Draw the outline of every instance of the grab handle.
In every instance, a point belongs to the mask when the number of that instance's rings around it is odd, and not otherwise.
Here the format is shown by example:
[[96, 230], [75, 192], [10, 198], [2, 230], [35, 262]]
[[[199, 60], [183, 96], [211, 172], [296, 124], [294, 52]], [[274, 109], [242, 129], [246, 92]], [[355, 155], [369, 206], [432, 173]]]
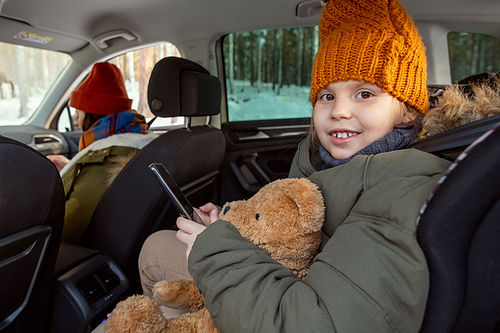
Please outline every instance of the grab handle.
[[109, 47], [108, 41], [115, 38], [123, 38], [127, 40], [127, 41], [131, 41], [137, 38], [136, 36], [126, 30], [114, 30], [102, 34], [94, 38], [94, 41], [97, 46], [101, 49], [105, 49], [105, 48]]

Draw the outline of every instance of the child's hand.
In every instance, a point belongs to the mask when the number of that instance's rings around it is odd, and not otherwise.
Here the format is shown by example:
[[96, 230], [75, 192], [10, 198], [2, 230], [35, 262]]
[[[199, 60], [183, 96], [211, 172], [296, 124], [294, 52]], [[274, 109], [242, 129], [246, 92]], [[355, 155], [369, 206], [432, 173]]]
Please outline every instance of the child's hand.
[[214, 204], [210, 203], [208, 203], [196, 210], [201, 219], [203, 220], [206, 226], [207, 226], [219, 219], [219, 212], [217, 208]]
[[[193, 221], [187, 219], [181, 216], [177, 220], [177, 226], [179, 230], [176, 235], [179, 240], [183, 243], [187, 245], [186, 258], [188, 258], [193, 245], [196, 239], [197, 235], [204, 231], [206, 227], [200, 224]], [[215, 205], [209, 203], [196, 210], [200, 216], [205, 222], [207, 226], [213, 223], [218, 219], [219, 213]]]
[[56, 166], [59, 172], [67, 165], [69, 161], [65, 156], [61, 155], [47, 155], [46, 157], [53, 162]]

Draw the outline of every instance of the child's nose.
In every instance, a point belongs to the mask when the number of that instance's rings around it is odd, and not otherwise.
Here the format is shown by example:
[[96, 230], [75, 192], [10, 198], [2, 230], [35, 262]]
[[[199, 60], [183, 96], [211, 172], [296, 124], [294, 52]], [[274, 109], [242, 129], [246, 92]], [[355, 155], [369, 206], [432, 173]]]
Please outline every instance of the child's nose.
[[331, 116], [332, 118], [337, 120], [344, 119], [349, 119], [351, 116], [351, 112], [348, 104], [344, 101], [340, 100], [336, 100], [334, 104], [332, 105]]

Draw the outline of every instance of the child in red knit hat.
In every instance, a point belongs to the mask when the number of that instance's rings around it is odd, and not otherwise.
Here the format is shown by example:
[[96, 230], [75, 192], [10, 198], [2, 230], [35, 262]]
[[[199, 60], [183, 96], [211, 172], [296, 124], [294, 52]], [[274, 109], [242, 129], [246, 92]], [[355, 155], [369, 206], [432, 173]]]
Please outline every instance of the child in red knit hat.
[[154, 134], [148, 134], [144, 116], [131, 109], [132, 101], [128, 97], [123, 76], [119, 68], [115, 65], [107, 62], [95, 63], [90, 73], [71, 95], [69, 105], [76, 109], [79, 125], [83, 132], [79, 144], [79, 153], [70, 160], [61, 155], [53, 155], [47, 156], [60, 170], [66, 194], [66, 209], [62, 240], [67, 243], [78, 244], [90, 221], [92, 215], [100, 200], [110, 184], [109, 173], [117, 174], [117, 161], [121, 161], [118, 165], [122, 168], [136, 152], [158, 136]]

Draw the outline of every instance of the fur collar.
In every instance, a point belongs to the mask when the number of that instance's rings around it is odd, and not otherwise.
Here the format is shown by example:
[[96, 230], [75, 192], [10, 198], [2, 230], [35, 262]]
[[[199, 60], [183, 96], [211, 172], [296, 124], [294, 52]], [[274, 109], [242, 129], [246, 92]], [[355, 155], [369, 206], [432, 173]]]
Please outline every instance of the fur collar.
[[471, 86], [471, 93], [465, 94], [457, 85], [446, 88], [441, 98], [437, 99], [436, 105], [427, 112], [422, 122], [423, 128], [420, 138], [429, 137], [453, 128], [500, 113], [500, 81], [497, 80], [489, 84], [476, 84]]
[[61, 176], [79, 160], [79, 159], [90, 151], [96, 151], [113, 146], [121, 146], [134, 148], [141, 149], [145, 146], [150, 142], [158, 137], [158, 134], [150, 133], [146, 134], [128, 133], [121, 134], [116, 134], [111, 136], [94, 142], [90, 145], [75, 155], [64, 168], [60, 172]]

